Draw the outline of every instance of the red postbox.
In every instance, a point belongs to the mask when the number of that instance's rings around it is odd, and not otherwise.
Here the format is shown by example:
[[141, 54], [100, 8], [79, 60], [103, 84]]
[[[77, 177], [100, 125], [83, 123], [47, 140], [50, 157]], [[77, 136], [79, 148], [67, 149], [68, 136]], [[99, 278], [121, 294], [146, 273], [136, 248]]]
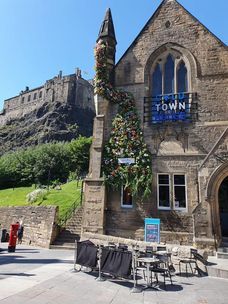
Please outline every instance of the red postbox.
[[17, 239], [17, 234], [19, 227], [19, 223], [15, 223], [17, 224], [11, 224], [10, 230], [9, 243], [8, 248], [8, 252], [15, 252], [16, 245]]

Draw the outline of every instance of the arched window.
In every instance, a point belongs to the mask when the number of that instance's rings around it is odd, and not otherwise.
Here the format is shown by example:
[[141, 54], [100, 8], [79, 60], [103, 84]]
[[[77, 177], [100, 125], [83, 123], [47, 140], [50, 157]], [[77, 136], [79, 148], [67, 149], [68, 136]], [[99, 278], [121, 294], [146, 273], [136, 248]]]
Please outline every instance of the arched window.
[[188, 77], [188, 71], [185, 63], [183, 59], [179, 54], [174, 54], [166, 53], [159, 57], [157, 62], [155, 63], [154, 68], [152, 73], [151, 84], [151, 90], [152, 96], [168, 94], [174, 94], [179, 93], [188, 92], [189, 88]]
[[165, 65], [164, 74], [164, 94], [167, 94], [174, 93], [174, 61], [171, 55], [168, 55]]
[[187, 92], [188, 88], [187, 71], [187, 69], [184, 62], [182, 60], [178, 66], [177, 73], [177, 91], [180, 92]]
[[157, 64], [153, 74], [152, 77], [153, 86], [152, 87], [152, 96], [161, 95], [162, 93], [162, 74], [161, 65], [159, 64]]
[[170, 122], [184, 121], [191, 120], [191, 115], [190, 110], [191, 108], [192, 96], [190, 92], [189, 75], [190, 74], [188, 62], [179, 51], [173, 49], [167, 50], [159, 56], [152, 66], [151, 81], [151, 88], [149, 100], [151, 100], [150, 110], [152, 123]]

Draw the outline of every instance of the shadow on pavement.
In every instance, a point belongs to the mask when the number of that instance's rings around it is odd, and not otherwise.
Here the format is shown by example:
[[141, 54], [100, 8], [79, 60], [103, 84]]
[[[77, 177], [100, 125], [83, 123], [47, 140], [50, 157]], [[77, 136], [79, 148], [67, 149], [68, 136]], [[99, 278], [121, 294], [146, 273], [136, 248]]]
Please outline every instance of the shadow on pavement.
[[35, 274], [20, 273], [4, 273], [0, 272], [0, 277], [1, 275], [8, 276], [25, 276], [26, 277], [35, 276]]
[[25, 257], [21, 256], [11, 255], [13, 256], [0, 256], [0, 265], [10, 264], [14, 263], [19, 264], [43, 264], [60, 263], [73, 263], [73, 260], [69, 260], [53, 259], [29, 259]]

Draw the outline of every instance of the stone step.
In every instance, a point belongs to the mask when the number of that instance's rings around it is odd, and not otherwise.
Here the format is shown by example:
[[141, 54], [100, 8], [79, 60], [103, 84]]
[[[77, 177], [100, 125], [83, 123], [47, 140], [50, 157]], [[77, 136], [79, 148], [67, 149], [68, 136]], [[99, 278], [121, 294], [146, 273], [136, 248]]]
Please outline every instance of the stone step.
[[77, 233], [81, 231], [81, 227], [76, 227], [78, 228], [69, 228], [68, 231], [72, 234], [79, 234]]
[[61, 239], [61, 238], [55, 241], [53, 245], [60, 245], [64, 243], [67, 244], [75, 243], [75, 241], [79, 241], [80, 238], [78, 237], [79, 238], [74, 238], [70, 239], [69, 237], [69, 239], [67, 238]]
[[227, 269], [217, 268], [212, 267], [208, 266], [207, 268], [208, 272], [208, 276], [213, 277], [219, 278], [228, 279], [228, 271]]
[[68, 230], [66, 231], [64, 231], [58, 236], [63, 237], [77, 237], [78, 235], [79, 234]]
[[70, 222], [69, 220], [66, 224], [67, 227], [72, 225], [81, 224], [82, 218], [72, 218]]
[[[80, 214], [76, 213], [72, 215], [72, 218], [78, 217], [82, 217], [82, 213]], [[71, 220], [70, 218], [69, 220]]]
[[223, 259], [228, 259], [228, 252], [217, 252], [217, 258], [220, 259], [220, 258]]
[[76, 231], [71, 231], [67, 230], [69, 231], [64, 231], [58, 236], [67, 237], [74, 237], [78, 236], [79, 233], [74, 232]]
[[228, 253], [228, 247], [224, 247], [222, 246], [220, 247], [219, 247], [217, 251], [220, 253], [224, 253], [222, 252]]
[[76, 227], [78, 228], [69, 228], [68, 231], [72, 234], [76, 234], [81, 233], [81, 227]]
[[78, 227], [76, 226], [81, 225], [81, 221], [79, 221], [69, 224], [66, 225], [67, 229], [69, 227]]
[[228, 242], [222, 242], [220, 246], [221, 247], [227, 247], [228, 249]]
[[82, 217], [81, 215], [81, 217], [77, 216], [76, 218], [76, 216], [72, 218], [66, 223], [69, 224], [74, 223], [76, 221], [81, 221]]
[[75, 226], [81, 225], [81, 221], [77, 221], [77, 222], [69, 224], [66, 225], [67, 230], [69, 226], [70, 228], [72, 226], [73, 227], [77, 227]]
[[226, 259], [219, 258], [219, 259], [215, 256], [210, 256], [208, 257], [208, 261], [210, 264], [211, 265], [207, 266], [208, 275], [211, 277], [214, 277], [228, 279], [228, 260]]
[[81, 225], [76, 225], [78, 226], [67, 226], [67, 230], [70, 231], [81, 230]]
[[58, 244], [49, 245], [51, 246], [48, 248], [53, 249], [61, 249], [74, 250], [75, 248], [75, 243], [61, 243], [61, 242]]
[[69, 227], [68, 230], [69, 232], [75, 234], [73, 233], [77, 234], [79, 234], [77, 233], [81, 231], [81, 226], [76, 226], [78, 227], [73, 228], [75, 227]]
[[83, 209], [81, 206], [79, 209], [77, 209], [70, 219], [67, 221], [65, 229], [63, 230], [57, 238], [52, 246], [56, 246], [54, 248], [58, 247], [59, 248], [72, 247], [72, 245], [74, 249], [75, 240], [79, 240], [80, 239], [81, 231], [81, 225], [82, 221]]

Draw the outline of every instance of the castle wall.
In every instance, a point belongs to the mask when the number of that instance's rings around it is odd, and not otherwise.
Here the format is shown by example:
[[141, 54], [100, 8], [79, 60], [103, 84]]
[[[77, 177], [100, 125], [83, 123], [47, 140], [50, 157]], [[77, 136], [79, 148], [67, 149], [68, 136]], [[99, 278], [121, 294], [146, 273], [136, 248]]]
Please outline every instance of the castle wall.
[[66, 76], [59, 75], [49, 80], [42, 86], [29, 90], [28, 87], [17, 96], [11, 98], [4, 101], [4, 105], [2, 113], [0, 116], [0, 127], [5, 125], [11, 120], [19, 118], [24, 116], [39, 108], [42, 104], [47, 103], [59, 102], [64, 103], [75, 103], [79, 108], [92, 110], [94, 113], [93, 90], [93, 86], [87, 81], [79, 77], [75, 74], [70, 75]]

